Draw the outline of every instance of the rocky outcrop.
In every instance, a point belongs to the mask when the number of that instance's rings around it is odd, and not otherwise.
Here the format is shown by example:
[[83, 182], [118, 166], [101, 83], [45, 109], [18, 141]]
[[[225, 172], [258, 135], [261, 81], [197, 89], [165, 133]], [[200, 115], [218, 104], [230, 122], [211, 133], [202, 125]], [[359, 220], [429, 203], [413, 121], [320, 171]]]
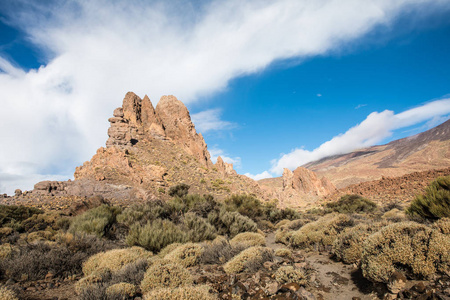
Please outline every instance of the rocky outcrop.
[[324, 177], [320, 179], [317, 176], [314, 172], [302, 167], [299, 167], [292, 172], [288, 169], [284, 169], [283, 176], [283, 190], [287, 190], [292, 189], [300, 193], [313, 195], [321, 197], [326, 196], [334, 192], [336, 189], [332, 183], [328, 179]]
[[224, 162], [222, 158], [219, 156], [215, 165], [216, 169], [217, 167], [218, 172], [225, 176], [228, 175], [237, 175], [237, 173], [233, 168], [233, 164]]
[[152, 139], [169, 140], [179, 145], [189, 154], [193, 156], [204, 166], [208, 168], [212, 167], [212, 163], [210, 157], [206, 144], [201, 134], [197, 133], [194, 125], [191, 120], [190, 115], [184, 104], [173, 96], [163, 96], [155, 109], [147, 95], [142, 99], [132, 92], [128, 92], [124, 98], [122, 107], [118, 108], [114, 111], [113, 117], [109, 119], [111, 125], [108, 131], [109, 138], [106, 143], [107, 148], [115, 147], [122, 150], [131, 148], [143, 139]]

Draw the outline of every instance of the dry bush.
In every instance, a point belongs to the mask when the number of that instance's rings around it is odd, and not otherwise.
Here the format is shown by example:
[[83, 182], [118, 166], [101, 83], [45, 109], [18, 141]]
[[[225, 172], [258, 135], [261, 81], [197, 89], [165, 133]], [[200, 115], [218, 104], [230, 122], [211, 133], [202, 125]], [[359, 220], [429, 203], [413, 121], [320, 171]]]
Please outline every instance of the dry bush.
[[247, 245], [240, 244], [233, 246], [229, 243], [227, 239], [222, 236], [218, 236], [215, 240], [208, 242], [203, 243], [204, 250], [203, 254], [201, 258], [201, 263], [206, 264], [222, 264], [226, 262], [235, 256], [248, 247]]
[[149, 261], [146, 259], [138, 259], [138, 261], [127, 264], [119, 270], [112, 274], [111, 283], [116, 283], [125, 282], [130, 283], [136, 285], [140, 284], [149, 265]]
[[[306, 224], [310, 222], [310, 220], [304, 219], [298, 219], [292, 221], [288, 220], [284, 220], [280, 222], [277, 226], [278, 229], [275, 234], [275, 241], [278, 243], [282, 243], [286, 245], [289, 245], [289, 240], [293, 232], [294, 231], [299, 229], [305, 225]], [[282, 222], [285, 221], [287, 222]]]
[[283, 248], [275, 250], [275, 255], [281, 257], [289, 258], [293, 258], [293, 254], [291, 250], [286, 248]]
[[347, 215], [341, 214], [329, 214], [322, 217], [316, 221], [306, 224], [298, 230], [292, 233], [289, 238], [289, 242], [292, 247], [299, 248], [315, 248], [315, 250], [320, 250], [325, 249], [332, 245], [338, 234], [346, 228], [352, 225], [353, 221]]
[[41, 241], [47, 241], [51, 240], [55, 233], [50, 231], [43, 230], [41, 231], [35, 231], [28, 234], [27, 233], [26, 239], [28, 243], [31, 243]]
[[387, 225], [387, 223], [383, 222], [382, 223], [368, 224], [362, 223], [355, 226], [347, 228], [342, 232], [338, 235], [334, 242], [332, 251], [338, 259], [348, 264], [360, 262], [363, 250], [363, 244], [367, 237], [376, 232], [383, 227]]
[[121, 283], [117, 283], [110, 286], [106, 289], [106, 295], [110, 298], [117, 298], [126, 300], [127, 299], [135, 296], [137, 292], [137, 289], [135, 285], [129, 283], [123, 282], [119, 282]]
[[192, 284], [193, 280], [188, 270], [179, 264], [163, 262], [157, 262], [148, 268], [141, 283], [141, 289], [143, 293], [145, 293], [151, 290], [158, 288], [175, 288], [181, 286], [188, 285]]
[[390, 225], [383, 228], [379, 231], [368, 237], [364, 244], [364, 248], [362, 256], [361, 265], [364, 276], [370, 280], [376, 282], [388, 282], [389, 278], [396, 270], [406, 272], [409, 277], [427, 277], [439, 271], [447, 274], [450, 270], [450, 236], [443, 234], [437, 230], [432, 229], [424, 225], [413, 222], [403, 222]]
[[405, 212], [396, 208], [394, 208], [386, 212], [382, 215], [382, 219], [384, 219], [391, 222], [399, 222], [406, 221], [407, 219]]
[[157, 252], [166, 246], [170, 244], [178, 242], [183, 243], [187, 241], [188, 239], [187, 233], [181, 228], [170, 221], [166, 220], [156, 219], [155, 221], [149, 222], [144, 226], [142, 226], [137, 223], [132, 225], [126, 238], [127, 244], [131, 246], [135, 245], [140, 246], [150, 251]]
[[30, 232], [46, 230], [56, 230], [60, 229], [58, 222], [63, 216], [60, 212], [54, 211], [46, 212], [40, 214], [35, 214], [22, 222], [22, 227], [25, 232]]
[[82, 294], [84, 290], [89, 289], [91, 286], [99, 284], [108, 279], [109, 279], [110, 273], [108, 272], [103, 272], [105, 273], [93, 274], [89, 275], [82, 278], [75, 283], [75, 291], [77, 295], [81, 295]]
[[300, 269], [296, 269], [292, 266], [281, 266], [274, 274], [275, 280], [280, 283], [287, 283], [294, 282], [300, 285], [306, 285], [307, 283], [307, 278], [304, 272]]
[[265, 247], [258, 246], [254, 246], [244, 250], [229, 261], [223, 267], [226, 273], [231, 274], [240, 273], [246, 271], [255, 271], [261, 268], [264, 262], [269, 261], [273, 259], [273, 250], [269, 248]]
[[0, 262], [4, 259], [10, 258], [15, 250], [16, 251], [17, 251], [17, 247], [10, 245], [12, 244], [6, 243], [4, 244], [0, 244]]
[[163, 258], [168, 254], [180, 246], [184, 244], [181, 243], [172, 243], [163, 248], [157, 255], [162, 258]]
[[217, 297], [209, 292], [210, 288], [206, 285], [200, 285], [196, 286], [187, 286], [179, 287], [174, 289], [166, 288], [160, 288], [153, 290], [148, 293], [144, 295], [144, 300], [151, 300], [155, 299], [162, 300], [170, 300], [174, 299], [181, 300], [211, 300], [218, 299]]
[[29, 280], [36, 280], [43, 279], [51, 271], [55, 277], [65, 277], [71, 275], [80, 273], [82, 268], [82, 262], [90, 256], [113, 246], [100, 240], [94, 236], [86, 236], [84, 237], [74, 236], [70, 242], [61, 244], [39, 242], [18, 247], [12, 252], [10, 256], [4, 259], [0, 263], [0, 269], [9, 277], [17, 280], [26, 275]]
[[442, 218], [437, 221], [433, 223], [432, 228], [437, 230], [444, 234], [449, 235], [450, 235], [450, 218]]
[[179, 264], [185, 267], [188, 267], [196, 265], [200, 262], [204, 249], [201, 245], [192, 243], [187, 243], [176, 248], [169, 253], [164, 258], [176, 264]]
[[111, 299], [107, 296], [106, 291], [106, 285], [101, 283], [92, 284], [88, 285], [87, 285], [82, 288], [82, 289], [78, 290], [78, 299], [81, 300], [117, 300], [115, 299]]
[[140, 247], [130, 247], [132, 248], [120, 249], [116, 249], [105, 252], [98, 253], [89, 258], [83, 265], [83, 272], [86, 276], [95, 272], [100, 272], [104, 270], [109, 270], [115, 272], [119, 270], [124, 266], [130, 263], [135, 262], [140, 259], [147, 259], [153, 255], [150, 251], [146, 251], [146, 250]]
[[275, 225], [276, 230], [277, 229], [278, 229], [285, 225], [289, 224], [291, 221], [292, 220], [284, 219], [280, 221]]
[[259, 233], [249, 232], [245, 232], [237, 235], [232, 239], [231, 238], [230, 243], [233, 247], [234, 246], [238, 244], [243, 244], [250, 247], [253, 246], [265, 246], [266, 244], [265, 237]]
[[7, 287], [3, 286], [0, 285], [0, 299], [5, 300], [18, 300], [18, 299], [13, 291], [9, 290]]
[[22, 206], [8, 205], [0, 205], [0, 226], [8, 226], [8, 224], [15, 224], [15, 226], [9, 226], [21, 230], [21, 222], [31, 217], [36, 214], [42, 214], [44, 211], [31, 207]]

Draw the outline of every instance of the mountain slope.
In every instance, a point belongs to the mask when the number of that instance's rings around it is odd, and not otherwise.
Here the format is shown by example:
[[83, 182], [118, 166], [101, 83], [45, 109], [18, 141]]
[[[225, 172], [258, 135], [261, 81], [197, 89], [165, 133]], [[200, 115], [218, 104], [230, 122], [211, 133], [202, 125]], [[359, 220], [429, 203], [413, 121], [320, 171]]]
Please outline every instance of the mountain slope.
[[393, 141], [385, 145], [375, 146], [359, 150], [346, 154], [329, 157], [313, 162], [309, 163], [303, 166], [321, 175], [328, 178], [337, 188], [341, 188], [362, 182], [379, 179], [383, 176], [395, 177], [414, 172], [418, 172], [433, 169], [439, 169], [450, 166], [450, 119], [442, 124], [429, 130], [413, 136]]

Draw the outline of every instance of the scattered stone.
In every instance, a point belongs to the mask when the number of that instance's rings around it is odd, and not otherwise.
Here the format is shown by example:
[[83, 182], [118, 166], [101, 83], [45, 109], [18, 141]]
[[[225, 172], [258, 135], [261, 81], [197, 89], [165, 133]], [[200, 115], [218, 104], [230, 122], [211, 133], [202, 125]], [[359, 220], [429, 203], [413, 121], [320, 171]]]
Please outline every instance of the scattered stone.
[[391, 293], [396, 294], [403, 290], [406, 284], [407, 280], [404, 274], [400, 273], [402, 272], [395, 271], [391, 276], [387, 285], [388, 289]]

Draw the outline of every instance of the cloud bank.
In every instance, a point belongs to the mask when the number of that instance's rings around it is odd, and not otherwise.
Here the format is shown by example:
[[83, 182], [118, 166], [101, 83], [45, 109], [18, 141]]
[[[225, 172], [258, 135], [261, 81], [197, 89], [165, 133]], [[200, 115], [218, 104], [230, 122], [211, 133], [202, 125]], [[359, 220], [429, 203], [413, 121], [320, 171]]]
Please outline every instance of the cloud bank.
[[436, 120], [443, 121], [445, 120], [441, 117], [450, 114], [450, 98], [431, 102], [415, 108], [396, 114], [392, 111], [386, 110], [380, 113], [376, 112], [369, 114], [363, 122], [351, 128], [343, 134], [339, 135], [324, 143], [317, 148], [311, 151], [299, 148], [294, 150], [287, 154], [283, 154], [279, 159], [272, 161], [272, 167], [269, 172], [277, 175], [281, 175], [285, 167], [292, 170], [306, 163], [330, 156], [347, 153], [362, 148], [368, 147], [376, 144], [391, 136], [394, 130], [407, 127], [430, 120], [431, 124], [437, 125]]
[[448, 6], [448, 1], [424, 0], [370, 0], [366, 1], [338, 0], [301, 1], [297, 0], [263, 1], [213, 1], [197, 6], [185, 1], [93, 1], [81, 0], [49, 1], [5, 0], [0, 5], [0, 9], [9, 23], [23, 32], [46, 63], [37, 70], [24, 71], [0, 54], [0, 98], [3, 114], [0, 120], [0, 171], [1, 176], [0, 192], [12, 193], [15, 188], [30, 189], [37, 180], [31, 180], [29, 174], [71, 177], [75, 166], [90, 158], [106, 139], [107, 119], [127, 91], [133, 91], [142, 97], [147, 93], [156, 103], [162, 94], [173, 94], [188, 104], [224, 89], [231, 79], [263, 70], [274, 61], [292, 58], [304, 58], [328, 53], [364, 35], [377, 26], [390, 24], [401, 12], [415, 10], [424, 11]]

